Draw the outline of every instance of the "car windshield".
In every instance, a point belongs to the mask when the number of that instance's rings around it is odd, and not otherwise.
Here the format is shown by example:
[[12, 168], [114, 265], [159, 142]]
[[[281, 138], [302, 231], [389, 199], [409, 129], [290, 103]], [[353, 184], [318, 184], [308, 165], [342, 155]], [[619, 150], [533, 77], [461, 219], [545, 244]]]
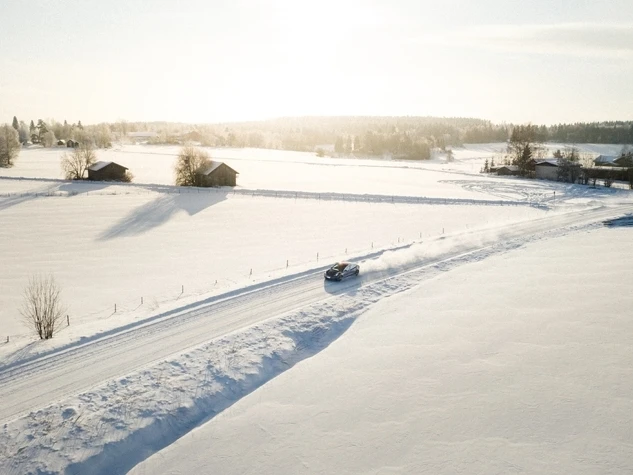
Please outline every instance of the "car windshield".
[[332, 270], [337, 271], [342, 271], [346, 268], [348, 264], [346, 263], [336, 263], [332, 268]]

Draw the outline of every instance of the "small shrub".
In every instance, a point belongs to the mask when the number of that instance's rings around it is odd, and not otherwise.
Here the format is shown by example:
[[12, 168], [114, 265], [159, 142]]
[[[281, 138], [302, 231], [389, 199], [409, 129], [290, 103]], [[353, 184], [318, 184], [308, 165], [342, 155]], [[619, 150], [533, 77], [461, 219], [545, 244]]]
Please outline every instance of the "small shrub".
[[130, 183], [133, 181], [134, 177], [134, 175], [128, 170], [127, 170], [121, 181], [123, 182]]
[[58, 328], [62, 320], [65, 309], [62, 305], [61, 298], [61, 289], [52, 275], [37, 275], [30, 278], [27, 286], [24, 292], [24, 300], [20, 312], [26, 323], [38, 335], [40, 339], [51, 339]]

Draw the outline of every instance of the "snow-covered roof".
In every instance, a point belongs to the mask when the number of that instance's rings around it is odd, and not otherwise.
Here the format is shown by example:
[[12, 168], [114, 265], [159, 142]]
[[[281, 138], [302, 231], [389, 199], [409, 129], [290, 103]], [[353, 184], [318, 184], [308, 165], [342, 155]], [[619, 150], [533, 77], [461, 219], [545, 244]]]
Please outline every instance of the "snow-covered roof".
[[111, 161], [99, 161], [87, 168], [90, 171], [98, 171], [113, 163], [118, 166], [126, 169], [127, 171], [127, 167], [123, 167], [123, 166]]
[[88, 167], [88, 170], [92, 171], [96, 171], [100, 170], [113, 162], [109, 161], [99, 161], [92, 165], [93, 166]]
[[599, 155], [594, 159], [594, 163], [614, 163], [615, 161], [618, 157], [617, 156], [605, 155]]
[[224, 165], [236, 173], [238, 173], [238, 172], [222, 162], [216, 161], [212, 161], [210, 166], [206, 167], [208, 168], [201, 169], [199, 173], [203, 175], [208, 175], [210, 174], [222, 165]]
[[519, 167], [515, 165], [503, 165], [496, 168], [497, 170], [506, 169], [507, 169], [511, 171], [519, 171]]
[[543, 160], [539, 160], [536, 162], [536, 166], [553, 166], [557, 167], [558, 165], [558, 159], [547, 159]]

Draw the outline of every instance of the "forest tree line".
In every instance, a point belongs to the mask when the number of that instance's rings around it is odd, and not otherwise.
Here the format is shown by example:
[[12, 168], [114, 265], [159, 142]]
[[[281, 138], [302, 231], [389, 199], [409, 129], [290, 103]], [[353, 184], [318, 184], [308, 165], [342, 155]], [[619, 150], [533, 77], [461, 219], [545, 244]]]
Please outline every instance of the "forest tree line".
[[[515, 128], [514, 124], [497, 124], [481, 119], [465, 118], [409, 117], [311, 117], [283, 118], [260, 121], [214, 124], [193, 124], [162, 122], [132, 122], [122, 121], [83, 126], [81, 121], [71, 124], [52, 120], [22, 121], [15, 117], [11, 126], [17, 131], [20, 143], [39, 143], [45, 146], [53, 146], [60, 140], [71, 139], [100, 148], [107, 148], [114, 142], [125, 142], [133, 132], [152, 132], [145, 141], [155, 144], [182, 144], [194, 142], [204, 146], [241, 148], [246, 147], [317, 152], [321, 154], [372, 156], [390, 155], [401, 158], [429, 159], [433, 148], [448, 149], [470, 143], [508, 142]], [[538, 142], [633, 144], [633, 121], [599, 122], [532, 126]]]

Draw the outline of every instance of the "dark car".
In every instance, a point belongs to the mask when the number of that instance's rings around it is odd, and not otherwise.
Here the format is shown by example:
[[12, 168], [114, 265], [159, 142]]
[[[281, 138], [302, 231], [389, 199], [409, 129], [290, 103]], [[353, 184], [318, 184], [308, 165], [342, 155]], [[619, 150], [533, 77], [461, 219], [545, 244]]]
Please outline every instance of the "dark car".
[[359, 265], [354, 263], [348, 262], [338, 262], [325, 272], [324, 276], [326, 280], [340, 281], [348, 277], [355, 276], [359, 276]]

